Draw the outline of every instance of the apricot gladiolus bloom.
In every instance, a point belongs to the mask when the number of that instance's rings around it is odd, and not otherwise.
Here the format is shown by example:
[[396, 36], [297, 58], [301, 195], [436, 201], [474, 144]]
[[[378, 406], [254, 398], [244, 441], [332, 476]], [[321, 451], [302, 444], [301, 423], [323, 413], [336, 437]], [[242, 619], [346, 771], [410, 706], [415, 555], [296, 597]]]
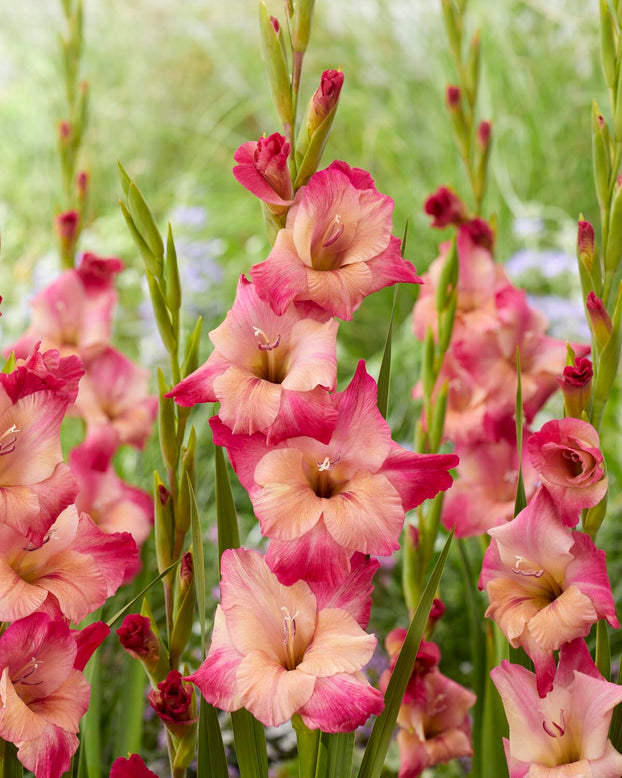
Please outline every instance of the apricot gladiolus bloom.
[[532, 435], [527, 442], [528, 452], [533, 465], [540, 477], [543, 485], [554, 501], [566, 526], [574, 527], [578, 523], [582, 509], [597, 505], [606, 495], [609, 479], [605, 476], [598, 432], [592, 425], [582, 420], [569, 417], [559, 420], [554, 420], [544, 424], [540, 431]]
[[256, 286], [241, 275], [234, 304], [223, 323], [209, 334], [215, 349], [205, 364], [185, 379], [165, 396], [174, 398], [179, 405], [190, 406], [200, 402], [220, 402], [219, 419], [236, 434], [250, 435], [260, 431], [266, 435], [269, 443], [278, 443], [286, 437], [308, 434], [327, 441], [336, 423], [336, 412], [333, 408], [327, 390], [334, 389], [336, 382], [336, 340], [338, 323], [309, 305], [291, 306], [277, 316], [258, 296]]
[[13, 623], [0, 638], [0, 737], [17, 745], [19, 761], [38, 778], [60, 778], [69, 768], [72, 756], [77, 749], [79, 721], [88, 708], [90, 688], [82, 673], [74, 667], [77, 654], [77, 644], [67, 625], [61, 621], [52, 621], [47, 614], [37, 613]]
[[450, 486], [453, 480], [448, 470], [458, 464], [458, 458], [452, 455], [423, 455], [407, 451], [392, 441], [390, 428], [377, 409], [377, 386], [361, 361], [351, 382], [345, 391], [332, 395], [339, 421], [327, 445], [311, 437], [291, 437], [275, 448], [268, 448], [260, 435], [241, 439], [212, 419], [215, 443], [226, 446], [235, 469], [249, 494], [264, 536], [281, 541], [295, 541], [316, 529], [331, 536], [332, 541], [347, 550], [349, 558], [356, 550], [368, 554], [389, 555], [399, 547], [398, 540], [404, 520], [405, 512]]
[[606, 619], [612, 627], [619, 627], [605, 563], [605, 553], [597, 549], [589, 536], [578, 531], [570, 532], [564, 525], [548, 493], [541, 488], [529, 505], [512, 522], [489, 530], [492, 540], [484, 556], [479, 586], [486, 589], [490, 603], [485, 615], [495, 620], [512, 646], [522, 646], [534, 662], [540, 696], [544, 696], [552, 687], [555, 670], [554, 651], [564, 644], [587, 634], [598, 619]]
[[64, 463], [60, 440], [60, 427], [68, 406], [76, 397], [79, 379], [83, 373], [79, 358], [73, 356], [61, 359], [55, 349], [40, 354], [37, 347], [25, 361], [9, 374], [0, 373], [0, 525], [8, 525], [24, 535], [35, 545], [40, 545], [47, 531], [60, 512], [74, 501], [77, 491], [77, 486], [68, 466]]
[[32, 546], [24, 535], [7, 525], [0, 525], [0, 621], [13, 621], [24, 617], [38, 610], [43, 610], [56, 617], [63, 616], [76, 623], [100, 606], [115, 593], [123, 581], [127, 565], [134, 565], [137, 554], [136, 545], [129, 533], [104, 534], [84, 512], [79, 517], [74, 505], [62, 512], [50, 529], [41, 547]]
[[595, 778], [618, 778], [622, 773], [622, 757], [607, 739], [613, 708], [622, 701], [622, 687], [605, 680], [597, 670], [584, 641], [577, 639], [561, 647], [559, 663], [550, 692], [542, 699], [538, 694], [535, 675], [521, 666], [511, 664], [505, 660], [490, 673], [502, 699], [509, 724], [509, 740], [503, 738], [510, 778], [576, 778], [591, 776]]
[[307, 727], [335, 733], [352, 731], [383, 709], [383, 697], [379, 691], [371, 687], [360, 670], [371, 659], [376, 643], [375, 636], [366, 634], [351, 613], [342, 607], [321, 607], [308, 584], [301, 580], [289, 587], [281, 584], [258, 552], [241, 549], [224, 551], [221, 561], [222, 578], [221, 582], [222, 602], [217, 608], [211, 646], [205, 662], [188, 679], [197, 685], [206, 701], [229, 712], [244, 707], [266, 726], [275, 726], [286, 722], [297, 712]]
[[251, 267], [251, 276], [260, 297], [271, 305], [276, 314], [282, 314], [293, 301], [312, 301], [331, 315], [350, 320], [364, 297], [384, 287], [399, 282], [421, 283], [414, 266], [400, 256], [400, 241], [391, 235], [393, 206], [393, 199], [378, 192], [370, 175], [361, 169], [349, 167], [346, 163], [335, 161], [326, 169], [314, 174], [307, 185], [299, 189], [287, 216], [286, 227], [279, 231], [273, 248], [267, 259]]

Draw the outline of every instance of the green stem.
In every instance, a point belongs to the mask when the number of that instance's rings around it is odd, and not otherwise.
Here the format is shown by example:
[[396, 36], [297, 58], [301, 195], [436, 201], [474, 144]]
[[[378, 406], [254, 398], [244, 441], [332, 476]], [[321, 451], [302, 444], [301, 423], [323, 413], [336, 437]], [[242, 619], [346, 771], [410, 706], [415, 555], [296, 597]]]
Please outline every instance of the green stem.
[[292, 724], [296, 732], [297, 738], [298, 752], [299, 778], [315, 778], [320, 738], [320, 730], [311, 730], [306, 727], [297, 713], [292, 717]]
[[17, 757], [17, 748], [13, 743], [0, 739], [0, 778], [22, 778], [23, 774], [23, 768]]

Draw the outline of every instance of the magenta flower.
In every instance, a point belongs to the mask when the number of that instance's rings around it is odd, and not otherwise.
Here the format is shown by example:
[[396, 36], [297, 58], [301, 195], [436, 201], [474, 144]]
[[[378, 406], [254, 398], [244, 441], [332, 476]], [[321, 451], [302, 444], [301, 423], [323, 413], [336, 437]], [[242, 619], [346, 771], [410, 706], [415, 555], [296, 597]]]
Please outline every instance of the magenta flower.
[[293, 191], [292, 183], [287, 162], [290, 146], [285, 137], [276, 132], [268, 137], [261, 137], [255, 142], [247, 142], [241, 145], [234, 154], [234, 159], [238, 164], [233, 169], [233, 174], [238, 182], [261, 200], [271, 206], [278, 206], [271, 209], [275, 212], [283, 212], [292, 203]]
[[225, 551], [221, 560], [222, 578], [221, 582], [222, 602], [217, 608], [211, 646], [206, 660], [189, 679], [196, 684], [207, 701], [219, 708], [230, 711], [245, 707], [266, 726], [280, 725], [298, 713], [307, 727], [335, 733], [352, 731], [383, 708], [382, 694], [370, 686], [360, 671], [372, 656], [376, 642], [374, 635], [367, 635], [349, 612], [338, 606], [321, 607], [307, 582], [299, 581], [291, 586], [281, 585], [258, 552], [237, 549]]
[[57, 351], [51, 350], [42, 354], [37, 349], [10, 374], [0, 373], [0, 526], [5, 525], [24, 535], [35, 545], [39, 545], [58, 514], [74, 501], [77, 486], [68, 466], [64, 464], [60, 441], [60, 427], [68, 405], [75, 399], [79, 379], [83, 372], [79, 359], [73, 356], [61, 359]]
[[337, 421], [327, 390], [334, 389], [336, 381], [336, 348], [337, 322], [313, 310], [313, 306], [291, 306], [277, 316], [258, 296], [256, 287], [243, 276], [239, 280], [235, 301], [224, 322], [209, 334], [215, 350], [205, 364], [185, 379], [165, 396], [174, 398], [179, 405], [188, 406], [201, 402], [220, 402], [219, 419], [236, 434], [249, 435], [259, 431], [265, 434], [269, 443], [277, 443], [287, 437], [308, 434], [327, 441]]
[[543, 699], [538, 693], [538, 686], [535, 675], [522, 667], [505, 661], [491, 671], [491, 677], [501, 695], [509, 724], [509, 740], [504, 739], [510, 778], [570, 778], [582, 776], [592, 776], [599, 778], [618, 778], [622, 773], [622, 757], [607, 739], [613, 708], [622, 701], [622, 687], [606, 681], [598, 671], [583, 640], [577, 639], [561, 647], [559, 663], [554, 676], [551, 690]]
[[79, 516], [73, 505], [63, 511], [49, 530], [41, 546], [37, 547], [30, 543], [26, 537], [8, 525], [0, 525], [0, 621], [15, 621], [39, 610], [44, 610], [56, 618], [64, 617], [76, 623], [100, 606], [116, 591], [123, 581], [127, 566], [135, 564], [137, 552], [135, 543], [129, 533], [103, 534], [86, 514]]
[[0, 639], [0, 737], [15, 744], [19, 761], [38, 778], [58, 778], [69, 769], [71, 758], [78, 746], [77, 734], [80, 720], [88, 708], [90, 689], [82, 673], [74, 667], [77, 651], [76, 643], [67, 625], [61, 621], [52, 621], [47, 614], [38, 613], [12, 623]]
[[278, 541], [297, 541], [315, 529], [330, 536], [332, 542], [346, 550], [348, 557], [357, 551], [367, 554], [388, 555], [397, 549], [405, 512], [450, 486], [453, 481], [448, 470], [458, 464], [458, 458], [452, 455], [422, 455], [405, 450], [392, 441], [389, 427], [377, 408], [377, 386], [361, 361], [347, 390], [332, 395], [338, 414], [337, 425], [327, 445], [311, 437], [291, 438], [269, 449], [260, 435], [244, 438], [234, 435], [215, 419], [211, 419], [215, 443], [226, 446], [235, 469], [249, 494], [263, 534]]
[[141, 757], [137, 754], [131, 754], [129, 758], [119, 757], [113, 762], [109, 776], [109, 778], [158, 778], [157, 775], [147, 768]]
[[173, 669], [168, 674], [166, 679], [158, 684], [156, 689], [152, 689], [147, 696], [151, 706], [170, 732], [181, 739], [186, 735], [198, 720], [194, 710], [192, 685], [183, 682], [181, 674], [178, 670]]
[[271, 305], [276, 314], [282, 315], [293, 301], [312, 301], [329, 314], [344, 319], [350, 319], [364, 297], [386, 286], [399, 282], [421, 283], [413, 265], [400, 257], [400, 240], [391, 235], [393, 200], [377, 191], [369, 174], [342, 162], [333, 162], [328, 168], [313, 175], [307, 185], [299, 189], [287, 216], [286, 228], [279, 231], [274, 247], [266, 260], [252, 267], [251, 275], [260, 297]]
[[160, 657], [159, 641], [152, 629], [150, 618], [139, 614], [126, 614], [121, 626], [116, 631], [122, 646], [132, 657], [144, 663], [150, 673], [156, 668]]
[[554, 501], [566, 526], [573, 527], [578, 523], [582, 509], [597, 505], [604, 497], [608, 488], [608, 479], [604, 471], [604, 466], [598, 433], [592, 425], [580, 419], [569, 417], [544, 424], [540, 431], [532, 435], [527, 442], [528, 451], [533, 465], [540, 477], [543, 485]]
[[426, 200], [424, 204], [424, 212], [434, 218], [430, 225], [432, 228], [441, 229], [451, 225], [457, 226], [467, 220], [468, 216], [468, 211], [464, 203], [454, 191], [449, 187], [441, 186], [431, 195]]
[[525, 509], [511, 522], [489, 530], [492, 540], [485, 554], [479, 586], [487, 591], [490, 603], [485, 615], [495, 620], [512, 646], [522, 646], [534, 662], [540, 695], [544, 696], [552, 687], [555, 670], [554, 651], [578, 637], [585, 637], [598, 619], [606, 619], [613, 628], [619, 626], [606, 568], [605, 553], [597, 549], [589, 536], [580, 532], [570, 532], [564, 525], [548, 493], [541, 489]]

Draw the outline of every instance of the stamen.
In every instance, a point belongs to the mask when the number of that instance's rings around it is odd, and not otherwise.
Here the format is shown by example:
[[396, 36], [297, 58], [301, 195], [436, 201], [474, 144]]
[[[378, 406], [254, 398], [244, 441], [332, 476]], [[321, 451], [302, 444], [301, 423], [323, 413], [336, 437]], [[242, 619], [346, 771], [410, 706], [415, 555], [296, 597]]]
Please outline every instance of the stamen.
[[336, 214], [325, 236], [324, 242], [322, 244], [322, 248], [326, 248], [331, 246], [339, 239], [345, 230], [345, 226], [341, 221], [340, 215]]
[[540, 568], [538, 569], [530, 569], [524, 570], [519, 568], [524, 559], [522, 556], [516, 555], [515, 558], [516, 559], [515, 568], [511, 571], [515, 574], [524, 576], [529, 577], [541, 578], [544, 574], [545, 570]]
[[298, 609], [293, 616], [290, 616], [288, 609], [285, 607], [281, 607], [281, 612], [285, 614], [283, 621], [284, 635], [283, 645], [286, 646], [288, 655], [288, 669], [293, 670], [296, 665], [294, 649], [294, 641], [296, 633], [296, 625], [295, 620], [299, 614]]
[[[15, 446], [17, 439], [17, 435], [14, 433], [19, 433], [20, 431], [14, 423], [0, 437], [0, 456], [6, 455], [11, 453], [15, 450]], [[5, 442], [1, 442], [9, 435], [12, 435], [11, 439]]]
[[46, 534], [43, 539], [41, 545], [36, 545], [31, 541], [21, 550], [28, 551], [33, 551], [38, 549], [42, 547], [50, 541], [50, 540], [57, 539], [56, 533], [51, 529]]
[[269, 337], [264, 331], [257, 327], [253, 326], [253, 330], [254, 334], [257, 338], [263, 338], [264, 342], [262, 343], [258, 343], [258, 348], [262, 351], [270, 351], [277, 348], [279, 346], [281, 339], [281, 334], [277, 335], [276, 339], [271, 343]]
[[558, 731], [556, 733], [553, 729], [547, 725], [547, 722], [543, 720], [542, 724], [543, 728], [547, 735], [553, 738], [557, 738], [562, 737], [565, 733], [565, 727], [566, 729], [564, 713], [563, 709], [560, 709], [560, 719], [561, 725], [554, 721], [551, 722], [552, 726]]
[[331, 461], [327, 455], [322, 462], [317, 462], [318, 471], [320, 472], [333, 470], [336, 464], [341, 461], [342, 455], [339, 451], [337, 458]]
[[12, 680], [14, 684], [20, 683], [24, 685], [40, 685], [44, 680], [34, 681], [28, 681], [27, 679], [31, 677], [37, 670], [42, 661], [43, 660], [38, 660], [34, 657], [31, 657], [31, 660], [19, 671], [18, 676], [13, 678]]

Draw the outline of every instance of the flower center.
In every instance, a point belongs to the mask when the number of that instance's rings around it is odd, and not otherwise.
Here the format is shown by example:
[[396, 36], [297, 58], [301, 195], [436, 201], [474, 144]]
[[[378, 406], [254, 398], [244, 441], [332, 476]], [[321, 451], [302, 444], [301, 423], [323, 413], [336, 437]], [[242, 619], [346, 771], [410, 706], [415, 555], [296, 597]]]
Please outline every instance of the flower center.
[[322, 243], [322, 248], [328, 248], [334, 245], [334, 244], [341, 236], [345, 230], [345, 226], [342, 222], [339, 214], [336, 214], [330, 224], [324, 236], [324, 239]]
[[[340, 254], [348, 246], [351, 239], [348, 234], [342, 239], [346, 231], [346, 225], [343, 221], [339, 213], [336, 213], [330, 221], [324, 233], [320, 233], [313, 242], [312, 255], [312, 266], [314, 270], [334, 270], [340, 268]], [[323, 225], [319, 224], [317, 228], [321, 229]]]
[[0, 437], [0, 456], [6, 455], [11, 453], [15, 450], [17, 438], [17, 434], [21, 431], [13, 423]]
[[13, 675], [11, 679], [14, 685], [21, 684], [27, 686], [33, 686], [42, 684], [42, 680], [36, 680], [36, 676], [35, 674], [43, 660], [38, 660], [34, 657], [31, 657], [29, 661]]
[[262, 378], [272, 383], [280, 383], [283, 379], [281, 368], [276, 352], [281, 342], [281, 337], [280, 333], [272, 342], [266, 332], [259, 328], [253, 325], [253, 332], [258, 341], [257, 346], [259, 350], [264, 356], [264, 368]]
[[529, 577], [541, 578], [546, 571], [542, 568], [532, 568], [529, 562], [521, 556], [517, 555], [515, 557], [516, 562], [512, 572], [518, 575]]
[[292, 616], [290, 616], [288, 608], [282, 606], [280, 611], [284, 614], [283, 623], [284, 637], [283, 644], [286, 648], [287, 658], [287, 670], [293, 670], [296, 666], [295, 646], [296, 624], [295, 619], [298, 615], [298, 611]]
[[547, 735], [553, 738], [560, 738], [564, 736], [566, 728], [564, 713], [563, 709], [560, 709], [560, 723], [553, 721], [549, 723], [545, 720], [542, 721], [542, 726]]
[[315, 491], [318, 496], [327, 498], [332, 496], [335, 486], [331, 479], [330, 473], [341, 460], [342, 456], [340, 451], [333, 461], [327, 455], [322, 462], [317, 462], [317, 483]]
[[562, 453], [563, 460], [564, 459], [572, 477], [576, 477], [582, 474], [583, 470], [583, 463], [580, 457], [575, 451], [565, 450]]

